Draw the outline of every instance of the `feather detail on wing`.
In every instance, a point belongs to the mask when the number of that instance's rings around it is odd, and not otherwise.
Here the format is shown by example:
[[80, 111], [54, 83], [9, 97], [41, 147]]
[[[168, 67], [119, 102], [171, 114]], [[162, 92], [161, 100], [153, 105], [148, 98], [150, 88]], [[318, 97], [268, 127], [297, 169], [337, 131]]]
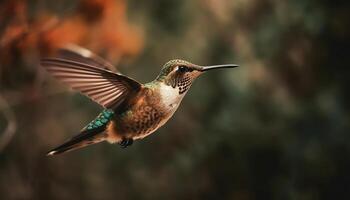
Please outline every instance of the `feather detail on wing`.
[[109, 62], [99, 56], [95, 54], [89, 50], [82, 47], [76, 45], [70, 44], [58, 50], [56, 58], [59, 58], [73, 61], [78, 62], [85, 64], [112, 71], [116, 71], [115, 67]]
[[93, 66], [88, 64], [60, 58], [47, 58], [41, 60], [41, 65], [45, 67], [53, 76], [89, 97], [93, 100], [106, 108], [114, 108], [122, 103], [125, 99], [138, 92], [141, 88], [141, 84], [134, 80], [120, 74], [117, 74], [110, 71]]

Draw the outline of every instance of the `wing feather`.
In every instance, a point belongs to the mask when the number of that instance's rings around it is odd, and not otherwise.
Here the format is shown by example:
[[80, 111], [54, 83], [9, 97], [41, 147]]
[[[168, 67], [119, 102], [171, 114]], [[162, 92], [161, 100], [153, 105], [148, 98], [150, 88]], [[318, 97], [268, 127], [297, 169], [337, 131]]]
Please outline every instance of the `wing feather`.
[[57, 58], [58, 58], [75, 61], [100, 68], [107, 69], [107, 70], [116, 71], [115, 67], [109, 62], [105, 60], [99, 56], [93, 53], [89, 50], [82, 47], [76, 45], [70, 44], [65, 47], [58, 50], [58, 53]]
[[53, 76], [89, 97], [96, 102], [107, 108], [114, 108], [117, 106], [127, 98], [137, 93], [142, 88], [141, 84], [125, 76], [91, 65], [87, 64], [87, 62], [78, 62], [76, 60], [70, 60], [59, 58], [47, 58], [41, 60], [41, 65], [45, 67]]

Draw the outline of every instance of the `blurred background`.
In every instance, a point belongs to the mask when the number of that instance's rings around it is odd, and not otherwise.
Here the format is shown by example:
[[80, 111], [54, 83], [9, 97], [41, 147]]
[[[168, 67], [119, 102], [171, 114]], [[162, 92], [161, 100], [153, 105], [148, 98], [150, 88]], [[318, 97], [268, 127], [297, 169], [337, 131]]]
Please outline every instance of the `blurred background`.
[[[350, 8], [349, 1], [309, 0], [167, 0], [131, 1], [121, 0], [63, 0], [59, 1], [37, 0], [1, 0], [0, 5], [0, 199], [233, 199], [240, 200], [263, 199], [349, 199], [350, 179], [350, 157], [349, 68], [349, 46]], [[121, 72], [142, 82], [148, 82], [155, 78], [164, 63], [171, 59], [179, 58], [203, 65], [234, 63], [242, 66], [231, 70], [220, 70], [203, 75], [195, 82], [173, 118], [154, 134], [126, 149], [122, 149], [117, 145], [98, 144], [82, 150], [55, 157], [46, 157], [45, 152], [75, 134], [99, 113], [102, 108], [90, 100], [55, 80], [38, 65], [40, 57], [48, 55], [60, 46], [68, 43], [73, 43], [90, 49], [113, 63]]]

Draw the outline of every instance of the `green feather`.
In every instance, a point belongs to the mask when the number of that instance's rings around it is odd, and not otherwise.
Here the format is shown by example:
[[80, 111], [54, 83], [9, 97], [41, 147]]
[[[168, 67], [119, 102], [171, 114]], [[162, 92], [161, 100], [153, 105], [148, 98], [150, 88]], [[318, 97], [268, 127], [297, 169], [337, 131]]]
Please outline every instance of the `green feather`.
[[89, 130], [101, 127], [102, 126], [106, 126], [113, 117], [114, 113], [112, 110], [107, 109], [105, 110], [104, 110], [92, 121], [83, 129], [85, 129]]

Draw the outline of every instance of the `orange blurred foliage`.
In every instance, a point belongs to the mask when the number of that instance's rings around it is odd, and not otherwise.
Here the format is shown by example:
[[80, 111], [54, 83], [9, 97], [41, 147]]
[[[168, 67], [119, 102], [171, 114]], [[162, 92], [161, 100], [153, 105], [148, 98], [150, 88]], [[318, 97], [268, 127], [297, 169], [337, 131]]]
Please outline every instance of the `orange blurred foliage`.
[[70, 43], [74, 43], [92, 49], [97, 52], [104, 53], [107, 58], [114, 62], [118, 61], [122, 57], [130, 57], [138, 55], [143, 48], [143, 39], [141, 31], [134, 26], [130, 26], [126, 18], [126, 0], [80, 0], [78, 6], [73, 13], [62, 18], [57, 17], [53, 13], [46, 11], [42, 11], [36, 12], [35, 16], [29, 16], [28, 12], [28, 2], [23, 0], [9, 1], [4, 2], [0, 7], [0, 13], [3, 13], [0, 19], [4, 31], [0, 33], [0, 49], [3, 53], [0, 58], [1, 63], [12, 64], [14, 59], [30, 57], [39, 53], [45, 55], [52, 53], [57, 48]]

